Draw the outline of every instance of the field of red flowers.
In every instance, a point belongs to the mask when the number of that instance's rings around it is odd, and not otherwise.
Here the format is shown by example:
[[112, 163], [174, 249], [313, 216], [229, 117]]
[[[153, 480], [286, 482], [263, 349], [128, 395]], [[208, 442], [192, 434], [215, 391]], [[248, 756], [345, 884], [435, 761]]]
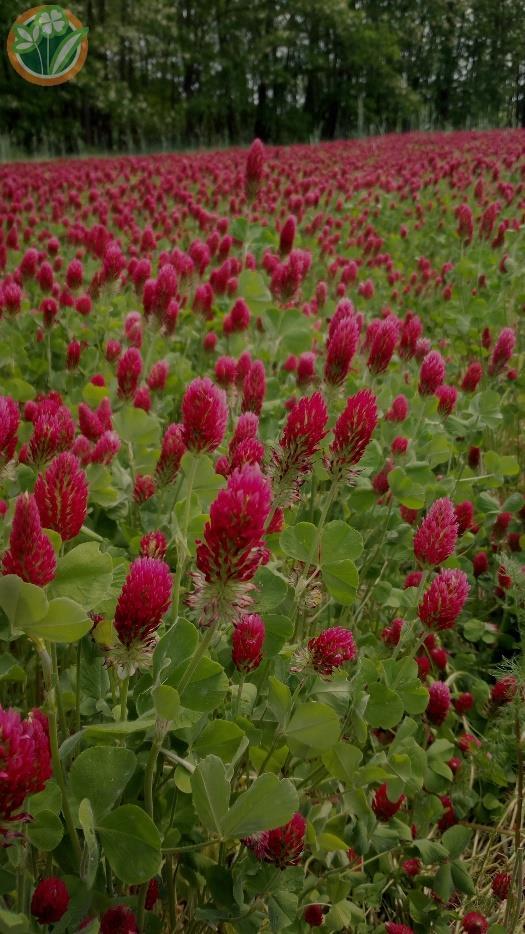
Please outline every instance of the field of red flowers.
[[262, 147], [190, 154], [12, 164], [0, 166], [0, 832], [0, 932], [104, 933], [346, 931], [356, 934], [500, 934], [523, 930], [524, 675], [520, 631], [525, 626], [525, 508], [520, 420], [524, 413], [525, 383], [520, 371], [520, 325], [524, 309], [525, 135], [523, 131], [400, 136], [290, 148]]

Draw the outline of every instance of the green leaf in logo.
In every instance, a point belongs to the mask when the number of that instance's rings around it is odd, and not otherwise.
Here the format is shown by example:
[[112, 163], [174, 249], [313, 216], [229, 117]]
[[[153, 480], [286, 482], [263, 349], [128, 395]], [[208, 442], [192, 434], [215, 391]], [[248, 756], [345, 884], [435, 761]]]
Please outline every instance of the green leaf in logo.
[[88, 32], [88, 28], [85, 27], [68, 34], [62, 41], [56, 50], [51, 61], [50, 68], [50, 75], [56, 75], [64, 71], [68, 66], [76, 53], [78, 48]]

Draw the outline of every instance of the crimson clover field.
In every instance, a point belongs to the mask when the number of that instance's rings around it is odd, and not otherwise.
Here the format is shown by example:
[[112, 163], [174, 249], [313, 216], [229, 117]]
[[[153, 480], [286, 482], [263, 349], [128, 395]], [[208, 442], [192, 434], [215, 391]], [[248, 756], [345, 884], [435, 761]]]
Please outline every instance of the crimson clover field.
[[281, 149], [254, 141], [248, 150], [0, 165], [0, 831], [0, 932], [172, 933], [348, 931], [354, 934], [500, 934], [522, 930], [524, 753], [525, 497], [521, 427], [525, 399], [520, 332], [525, 304], [525, 131], [403, 135]]

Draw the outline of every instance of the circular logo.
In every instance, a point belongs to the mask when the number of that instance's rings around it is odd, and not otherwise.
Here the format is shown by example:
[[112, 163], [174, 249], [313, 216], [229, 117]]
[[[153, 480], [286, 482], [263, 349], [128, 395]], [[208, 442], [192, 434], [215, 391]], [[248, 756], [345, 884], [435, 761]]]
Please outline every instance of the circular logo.
[[39, 5], [21, 14], [13, 24], [7, 38], [7, 52], [11, 64], [18, 74], [28, 82], [42, 86], [54, 86], [68, 81], [80, 71], [86, 59], [88, 47], [88, 29], [68, 10], [58, 5]]

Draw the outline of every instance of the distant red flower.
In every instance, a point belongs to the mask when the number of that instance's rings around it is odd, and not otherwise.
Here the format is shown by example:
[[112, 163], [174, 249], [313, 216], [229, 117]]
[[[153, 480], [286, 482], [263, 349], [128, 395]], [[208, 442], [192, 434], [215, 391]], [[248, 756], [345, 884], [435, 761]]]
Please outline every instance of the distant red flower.
[[422, 864], [420, 859], [416, 858], [406, 859], [402, 864], [402, 868], [406, 875], [413, 878], [420, 874], [422, 870]]
[[322, 905], [318, 904], [313, 904], [305, 907], [303, 914], [303, 920], [311, 927], [319, 927], [323, 925], [324, 921], [324, 909]]
[[330, 627], [308, 641], [308, 650], [312, 666], [321, 675], [328, 676], [347, 662], [355, 660], [357, 651], [353, 635], [351, 631], [342, 627]]
[[508, 895], [511, 887], [512, 877], [510, 873], [502, 872], [498, 872], [493, 876], [491, 884], [493, 895], [501, 901], [507, 900]]
[[4, 575], [15, 574], [27, 582], [40, 586], [44, 586], [54, 578], [56, 570], [56, 557], [50, 541], [47, 536], [43, 533], [37, 504], [34, 495], [27, 493], [23, 493], [17, 498], [9, 542], [9, 549], [5, 553], [2, 560], [2, 571]]
[[419, 617], [424, 624], [430, 628], [441, 630], [452, 628], [463, 608], [469, 593], [469, 586], [467, 578], [463, 571], [456, 569], [442, 569], [425, 592], [418, 608]]
[[256, 138], [252, 143], [248, 151], [245, 170], [245, 186], [246, 194], [249, 199], [254, 199], [258, 193], [263, 176], [264, 166], [264, 147], [260, 139]]
[[156, 490], [155, 481], [153, 477], [149, 475], [145, 475], [137, 474], [134, 485], [133, 492], [133, 498], [136, 503], [141, 504], [147, 501], [154, 495]]
[[167, 539], [163, 532], [158, 530], [144, 534], [141, 539], [139, 548], [141, 556], [164, 559], [167, 553], [168, 543]]
[[384, 319], [379, 321], [370, 345], [369, 356], [368, 355], [367, 366], [371, 373], [380, 374], [386, 370], [392, 358], [399, 336], [399, 320], [393, 315], [389, 315]]
[[387, 786], [384, 782], [376, 791], [372, 803], [372, 809], [378, 820], [386, 822], [392, 818], [399, 810], [403, 805], [406, 797], [402, 795], [395, 801], [391, 801], [387, 793]]
[[166, 360], [160, 360], [153, 365], [147, 379], [147, 384], [150, 390], [155, 391], [162, 391], [165, 387], [169, 371], [169, 366]]
[[294, 215], [290, 215], [287, 219], [282, 228], [280, 234], [279, 247], [279, 251], [282, 256], [285, 256], [289, 254], [293, 247], [296, 230], [296, 219]]
[[212, 383], [208, 377], [195, 379], [187, 388], [182, 401], [183, 440], [187, 448], [194, 453], [203, 452], [213, 452], [221, 443], [225, 434], [228, 416], [226, 397], [224, 391]]
[[472, 502], [468, 500], [458, 503], [455, 507], [455, 514], [458, 525], [458, 535], [460, 536], [470, 529], [473, 523], [474, 517], [474, 507]]
[[454, 708], [459, 715], [462, 715], [466, 713], [471, 710], [474, 704], [474, 698], [470, 692], [463, 692], [453, 699], [453, 704]]
[[488, 571], [489, 563], [488, 556], [485, 551], [482, 551], [476, 554], [475, 554], [472, 560], [474, 577], [478, 577]]
[[400, 640], [402, 629], [405, 624], [405, 620], [401, 618], [394, 618], [388, 626], [383, 629], [381, 633], [381, 639], [386, 645], [397, 646]]
[[359, 327], [355, 317], [346, 317], [340, 323], [329, 338], [327, 348], [327, 352], [324, 370], [324, 379], [329, 385], [340, 386], [346, 378], [359, 341]]
[[468, 367], [463, 378], [461, 385], [462, 390], [468, 392], [474, 392], [483, 376], [483, 366], [477, 361], [473, 361]]
[[419, 383], [419, 392], [423, 395], [431, 395], [435, 393], [439, 386], [443, 384], [445, 376], [445, 362], [439, 351], [430, 351], [424, 358], [420, 368]]
[[243, 383], [242, 408], [243, 412], [251, 411], [258, 415], [260, 415], [266, 391], [266, 378], [264, 364], [260, 360], [255, 360], [251, 365]]
[[447, 497], [435, 501], [429, 509], [425, 518], [416, 532], [414, 539], [414, 553], [416, 560], [429, 566], [434, 566], [440, 564], [453, 554], [458, 536], [458, 524], [453, 504]]
[[59, 877], [45, 877], [36, 885], [31, 901], [31, 913], [41, 925], [55, 924], [61, 919], [67, 910], [70, 898], [66, 884]]
[[135, 347], [129, 347], [119, 359], [117, 370], [118, 390], [121, 397], [129, 399], [133, 397], [137, 389], [139, 380], [142, 372], [142, 358], [139, 350]]
[[139, 930], [136, 918], [131, 909], [124, 905], [117, 905], [107, 909], [102, 916], [100, 922], [100, 934], [139, 934]]
[[369, 389], [362, 389], [348, 399], [344, 410], [337, 420], [334, 429], [334, 437], [330, 447], [329, 462], [329, 470], [335, 476], [351, 475], [352, 469], [360, 461], [370, 441], [378, 420], [376, 396]]
[[390, 408], [386, 413], [385, 418], [391, 421], [402, 422], [408, 417], [409, 411], [409, 406], [407, 398], [401, 394], [394, 399]]
[[512, 328], [506, 327], [501, 332], [497, 340], [491, 355], [489, 365], [489, 375], [496, 375], [503, 370], [511, 358], [516, 344], [516, 336], [515, 332]]
[[0, 468], [9, 462], [13, 457], [17, 443], [20, 418], [19, 409], [17, 404], [11, 396], [0, 396]]
[[326, 432], [328, 413], [325, 401], [318, 391], [310, 397], [303, 397], [298, 401], [289, 414], [277, 446], [272, 450], [272, 466], [271, 470], [273, 494], [276, 502], [287, 507], [297, 498], [300, 488], [311, 468], [313, 459]]
[[167, 427], [162, 439], [160, 455], [155, 468], [155, 476], [157, 483], [163, 485], [173, 482], [178, 474], [182, 457], [186, 450], [186, 446], [184, 440], [184, 426], [179, 423], [172, 423]]
[[490, 696], [492, 703], [498, 706], [501, 706], [511, 702], [515, 696], [517, 691], [517, 680], [513, 674], [500, 679], [492, 686]]
[[258, 614], [244, 615], [235, 625], [232, 635], [232, 661], [237, 669], [244, 672], [255, 670], [261, 664], [263, 646], [265, 638], [265, 627], [262, 619]]
[[443, 384], [436, 389], [435, 394], [438, 400], [438, 413], [445, 416], [451, 415], [456, 406], [458, 392], [456, 388], [449, 385]]
[[450, 691], [447, 684], [443, 682], [437, 681], [429, 685], [429, 700], [426, 710], [426, 714], [431, 723], [439, 727], [446, 718], [450, 709], [451, 705]]
[[281, 869], [299, 864], [303, 853], [306, 828], [306, 821], [300, 813], [296, 813], [286, 825], [269, 831], [265, 831], [252, 837], [247, 838], [243, 841], [247, 847], [253, 851], [257, 859], [270, 863]]

